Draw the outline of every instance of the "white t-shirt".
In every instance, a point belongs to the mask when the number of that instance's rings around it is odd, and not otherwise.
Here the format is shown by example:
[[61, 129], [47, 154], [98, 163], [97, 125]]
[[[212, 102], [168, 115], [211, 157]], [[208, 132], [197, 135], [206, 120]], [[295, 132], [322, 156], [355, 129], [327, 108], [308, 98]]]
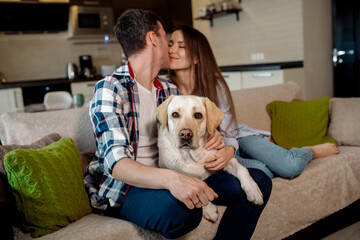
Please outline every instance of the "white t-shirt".
[[137, 82], [138, 91], [139, 91], [140, 104], [139, 130], [139, 135], [137, 157], [137, 161], [146, 165], [154, 167], [159, 167], [158, 162], [157, 132], [156, 117], [155, 110], [157, 106], [156, 99], [156, 90], [155, 86], [152, 86], [152, 91], [150, 91]]

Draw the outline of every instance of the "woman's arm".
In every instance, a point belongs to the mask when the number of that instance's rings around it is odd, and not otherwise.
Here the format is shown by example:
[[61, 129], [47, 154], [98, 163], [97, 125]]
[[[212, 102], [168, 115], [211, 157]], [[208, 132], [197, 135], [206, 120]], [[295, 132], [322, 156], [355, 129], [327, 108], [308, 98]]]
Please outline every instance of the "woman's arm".
[[224, 112], [224, 118], [220, 125], [220, 133], [223, 137], [225, 147], [219, 149], [219, 150], [215, 155], [210, 157], [206, 162], [205, 168], [213, 171], [217, 171], [225, 167], [228, 162], [233, 158], [238, 148], [238, 143], [236, 137], [236, 132], [237, 132], [236, 128], [237, 126], [233, 119], [233, 117], [230, 109], [230, 105], [227, 100], [226, 96], [226, 92], [220, 85], [217, 87], [218, 107]]

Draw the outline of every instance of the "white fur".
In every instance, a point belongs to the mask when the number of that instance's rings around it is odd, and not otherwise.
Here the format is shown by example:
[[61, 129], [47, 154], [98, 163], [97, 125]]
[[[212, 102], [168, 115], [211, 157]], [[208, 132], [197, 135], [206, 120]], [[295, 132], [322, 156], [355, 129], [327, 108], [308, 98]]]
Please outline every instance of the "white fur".
[[[206, 105], [204, 105], [204, 101], [209, 99], [193, 96], [175, 96], [168, 100], [167, 107], [157, 110], [158, 119], [160, 114], [167, 114], [166, 122], [161, 122], [158, 135], [159, 159], [159, 163], [160, 167], [171, 169], [175, 170], [185, 175], [195, 177], [204, 180], [214, 172], [209, 171], [204, 168], [204, 163], [208, 158], [216, 153], [216, 150], [208, 151], [204, 148], [208, 134], [206, 123], [206, 118], [211, 116], [212, 112], [217, 113], [212, 110], [207, 112]], [[241, 185], [247, 196], [248, 201], [258, 205], [263, 204], [263, 198], [260, 190], [255, 182], [250, 175], [247, 169], [240, 164], [233, 157], [229, 162], [224, 169], [238, 178], [241, 183]], [[193, 148], [179, 148], [179, 131], [184, 128], [191, 129], [194, 134], [193, 139]], [[217, 209], [215, 205], [209, 203], [203, 210], [203, 216], [210, 221], [215, 221], [218, 217]], [[194, 119], [194, 112], [203, 114], [204, 119]], [[181, 114], [179, 118], [172, 118], [171, 114], [175, 111]]]

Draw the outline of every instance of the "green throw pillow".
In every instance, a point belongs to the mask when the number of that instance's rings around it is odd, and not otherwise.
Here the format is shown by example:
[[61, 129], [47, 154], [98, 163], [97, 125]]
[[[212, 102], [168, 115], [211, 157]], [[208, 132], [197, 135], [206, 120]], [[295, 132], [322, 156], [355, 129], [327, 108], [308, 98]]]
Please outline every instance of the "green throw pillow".
[[20, 149], [12, 151], [5, 155], [4, 163], [10, 185], [16, 200], [16, 205], [22, 216], [23, 226], [25, 230], [31, 232], [32, 237], [39, 237], [55, 231], [63, 227], [87, 214], [91, 213], [91, 207], [85, 190], [79, 153], [77, 148], [73, 141], [69, 138], [64, 138], [43, 148], [35, 150], [30, 150]]
[[278, 145], [288, 149], [296, 147], [310, 146], [327, 142], [337, 143], [336, 141], [330, 137], [326, 136], [329, 117], [329, 97], [324, 97], [319, 99], [308, 101], [303, 101], [296, 99], [291, 102], [275, 101], [268, 104], [266, 108], [271, 118], [271, 132], [272, 140]]

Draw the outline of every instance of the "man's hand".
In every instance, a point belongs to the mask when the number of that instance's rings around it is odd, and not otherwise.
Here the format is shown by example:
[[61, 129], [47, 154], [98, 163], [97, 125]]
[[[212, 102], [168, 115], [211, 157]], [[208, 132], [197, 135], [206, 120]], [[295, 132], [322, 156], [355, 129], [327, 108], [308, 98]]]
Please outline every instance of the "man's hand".
[[206, 151], [207, 150], [211, 150], [214, 149], [218, 150], [225, 147], [225, 142], [219, 131], [215, 130], [215, 132], [211, 135], [208, 136], [207, 142], [205, 146]]
[[172, 195], [177, 199], [182, 202], [190, 209], [198, 208], [208, 205], [208, 203], [218, 197], [218, 195], [203, 181], [196, 178], [183, 175], [179, 173], [176, 173], [176, 177], [172, 179], [169, 183], [169, 189]]
[[214, 154], [214, 155], [209, 157], [205, 162], [205, 163], [204, 167], [208, 170], [213, 171], [218, 171], [224, 168], [227, 164], [234, 156], [235, 152], [235, 148], [232, 146], [226, 146], [226, 147], [221, 149]]

